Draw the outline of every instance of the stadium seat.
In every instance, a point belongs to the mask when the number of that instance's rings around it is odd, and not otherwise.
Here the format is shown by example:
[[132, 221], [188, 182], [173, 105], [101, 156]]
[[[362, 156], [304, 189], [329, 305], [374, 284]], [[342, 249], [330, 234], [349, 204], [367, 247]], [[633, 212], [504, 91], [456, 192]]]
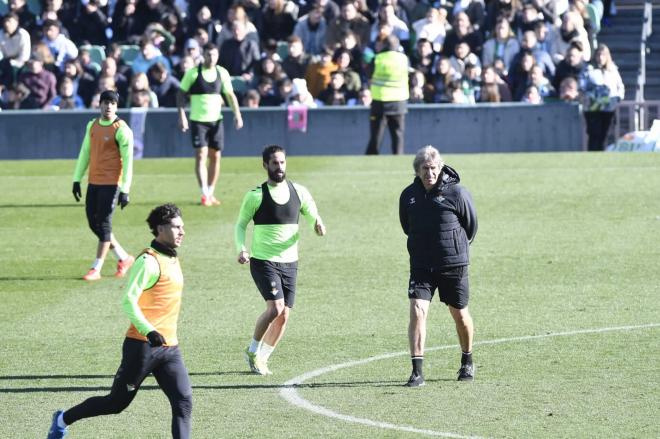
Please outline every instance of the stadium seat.
[[231, 76], [231, 81], [234, 92], [239, 95], [242, 95], [246, 93], [248, 89], [248, 84], [246, 80], [239, 76], [233, 76], [232, 78]]
[[40, 0], [27, 0], [27, 2], [26, 2], [28, 10], [38, 17], [41, 15], [42, 11], [42, 4]]
[[288, 55], [288, 43], [285, 41], [278, 41], [277, 44], [277, 53], [281, 60], [284, 60]]
[[84, 45], [80, 46], [80, 50], [88, 50], [90, 54], [90, 58], [92, 62], [97, 64], [100, 66], [106, 57], [105, 50], [103, 46], [95, 45]]
[[4, 16], [5, 15], [9, 12], [8, 1], [9, 0], [0, 0], [0, 16]]
[[132, 65], [133, 60], [137, 57], [140, 51], [139, 46], [135, 45], [121, 45], [121, 60], [128, 66]]

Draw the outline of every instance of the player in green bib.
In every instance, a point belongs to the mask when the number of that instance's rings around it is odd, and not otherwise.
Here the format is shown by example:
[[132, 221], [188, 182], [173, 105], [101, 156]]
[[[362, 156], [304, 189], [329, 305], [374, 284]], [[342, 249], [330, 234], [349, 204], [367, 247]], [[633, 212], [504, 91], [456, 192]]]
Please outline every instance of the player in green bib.
[[[190, 128], [193, 146], [196, 152], [195, 157], [195, 170], [201, 193], [201, 205], [210, 206], [221, 204], [214, 195], [215, 186], [219, 176], [221, 155], [224, 145], [224, 132], [221, 109], [224, 95], [231, 108], [234, 115], [234, 124], [236, 129], [242, 129], [243, 122], [237, 99], [232, 87], [231, 78], [227, 70], [217, 64], [219, 56], [219, 49], [214, 45], [208, 42], [203, 49], [203, 62], [197, 66], [185, 72], [180, 85], [180, 90], [177, 96], [180, 129], [185, 133]], [[184, 109], [188, 96], [190, 100], [190, 127]], [[210, 154], [209, 148], [213, 149]]]
[[[255, 283], [266, 303], [266, 310], [258, 317], [250, 345], [245, 351], [246, 360], [252, 372], [262, 375], [271, 375], [267, 362], [275, 347], [283, 336], [290, 311], [294, 303], [297, 272], [299, 229], [298, 223], [301, 213], [319, 237], [325, 235], [326, 229], [318, 213], [314, 200], [306, 188], [298, 184], [286, 180], [286, 158], [284, 149], [276, 144], [265, 147], [262, 155], [264, 168], [268, 175], [268, 180], [259, 187], [248, 192], [243, 200], [235, 229], [235, 241], [240, 265], [250, 263], [250, 271]], [[247, 226], [251, 221], [255, 222], [250, 252], [245, 245]]]

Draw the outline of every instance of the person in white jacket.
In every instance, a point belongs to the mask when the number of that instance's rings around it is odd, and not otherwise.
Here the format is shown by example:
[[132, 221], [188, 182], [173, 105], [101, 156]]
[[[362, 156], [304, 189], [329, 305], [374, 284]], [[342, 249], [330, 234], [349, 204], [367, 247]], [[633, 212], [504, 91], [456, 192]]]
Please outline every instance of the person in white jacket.
[[600, 44], [594, 54], [593, 61], [586, 71], [583, 91], [586, 98], [584, 116], [585, 116], [588, 139], [588, 151], [603, 151], [604, 143], [612, 121], [616, 107], [620, 101], [624, 98], [625, 90], [621, 76], [615, 63], [613, 62], [609, 48], [605, 44]]

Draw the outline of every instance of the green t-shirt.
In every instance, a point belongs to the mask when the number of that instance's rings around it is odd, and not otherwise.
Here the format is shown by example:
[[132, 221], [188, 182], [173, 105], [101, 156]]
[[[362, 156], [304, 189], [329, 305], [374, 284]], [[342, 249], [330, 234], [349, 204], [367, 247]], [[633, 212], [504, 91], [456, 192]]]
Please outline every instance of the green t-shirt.
[[[219, 94], [192, 94], [190, 97], [190, 120], [200, 122], [214, 122], [222, 119], [221, 109], [222, 105], [222, 96]], [[210, 69], [202, 68], [202, 76], [205, 81], [209, 82], [213, 82], [217, 79], [217, 75], [220, 74], [221, 84], [221, 93], [228, 97], [233, 93], [233, 89], [230, 76], [227, 70], [219, 66]], [[180, 88], [183, 92], [187, 93], [198, 78], [198, 67], [193, 67], [185, 72], [180, 84]]]
[[[298, 260], [297, 243], [299, 239], [299, 224], [274, 224], [272, 225], [254, 225], [250, 255], [255, 258], [275, 262], [293, 262]], [[246, 193], [242, 203], [235, 228], [235, 241], [237, 252], [247, 251], [245, 244], [247, 226], [253, 218], [263, 199], [262, 188], [258, 187]], [[307, 221], [313, 227], [317, 221], [322, 222], [313, 199], [308, 190], [299, 184], [293, 183], [301, 203], [300, 212]], [[285, 182], [275, 186], [267, 185], [270, 195], [277, 204], [287, 204], [290, 195], [288, 186]]]
[[[119, 147], [119, 150], [122, 161], [122, 178], [119, 186], [121, 191], [125, 193], [129, 193], [132, 180], [133, 160], [133, 133], [126, 123], [122, 120], [119, 127], [116, 132], [115, 139]], [[73, 182], [80, 182], [89, 165], [90, 155], [90, 131], [96, 119], [92, 119], [86, 126], [86, 132], [81, 147], [74, 172], [73, 177]], [[99, 124], [102, 126], [108, 126], [114, 123], [114, 120], [107, 121], [99, 118]]]

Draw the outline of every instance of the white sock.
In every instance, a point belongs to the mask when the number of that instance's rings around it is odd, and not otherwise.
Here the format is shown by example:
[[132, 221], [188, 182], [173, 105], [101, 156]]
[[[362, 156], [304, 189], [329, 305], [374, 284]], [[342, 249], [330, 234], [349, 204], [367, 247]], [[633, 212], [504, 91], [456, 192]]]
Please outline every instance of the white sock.
[[104, 263], [104, 259], [100, 259], [96, 258], [91, 268], [100, 272]]
[[256, 340], [253, 337], [249, 347], [249, 352], [253, 353], [257, 353], [259, 349], [259, 346], [261, 342]]
[[208, 188], [208, 196], [214, 196], [215, 186], [213, 185], [209, 185]]
[[274, 351], [275, 347], [269, 345], [264, 342], [261, 346], [259, 353], [260, 357], [265, 360], [269, 360], [268, 359], [272, 353]]
[[202, 195], [206, 197], [210, 196], [209, 195], [209, 190], [208, 186], [202, 186], [201, 189]]
[[114, 253], [118, 260], [122, 261], [126, 259], [128, 256], [127, 252], [118, 244], [112, 248], [113, 253]]
[[63, 429], [67, 427], [67, 424], [64, 422], [63, 417], [64, 412], [61, 412], [58, 417], [57, 420], [58, 427]]

